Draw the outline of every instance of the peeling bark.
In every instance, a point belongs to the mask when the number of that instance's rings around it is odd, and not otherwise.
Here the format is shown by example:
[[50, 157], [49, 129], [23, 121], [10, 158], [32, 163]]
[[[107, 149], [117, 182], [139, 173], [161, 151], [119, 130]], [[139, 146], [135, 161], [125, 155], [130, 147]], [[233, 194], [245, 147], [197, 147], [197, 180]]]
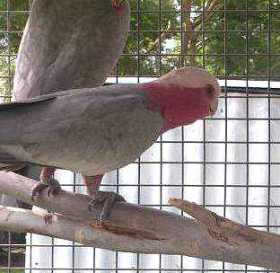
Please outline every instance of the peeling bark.
[[[71, 240], [90, 246], [122, 251], [149, 253], [174, 254], [184, 255], [228, 262], [252, 265], [270, 268], [276, 271], [280, 271], [280, 236], [252, 229], [219, 216], [193, 203], [177, 199], [171, 199], [170, 204], [186, 212], [196, 219], [187, 218], [175, 214], [122, 202], [116, 203], [109, 220], [100, 225], [96, 220], [95, 214], [88, 211], [89, 196], [62, 191], [57, 197], [48, 197], [46, 191], [33, 202], [31, 198], [31, 189], [37, 182], [13, 173], [0, 172], [0, 191], [33, 205], [52, 210], [56, 212], [52, 217], [48, 216], [48, 224], [45, 223], [46, 215], [37, 215], [31, 211], [0, 207], [0, 229], [15, 232], [31, 232]], [[100, 212], [101, 208], [97, 207], [96, 213]]]

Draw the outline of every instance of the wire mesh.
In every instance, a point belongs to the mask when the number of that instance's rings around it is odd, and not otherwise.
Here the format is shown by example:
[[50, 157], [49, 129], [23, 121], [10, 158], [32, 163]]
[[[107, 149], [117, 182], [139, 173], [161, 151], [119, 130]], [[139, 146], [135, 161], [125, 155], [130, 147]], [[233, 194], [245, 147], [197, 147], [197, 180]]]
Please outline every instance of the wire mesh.
[[[204, 0], [196, 1], [176, 0], [131, 0], [132, 13], [131, 24], [127, 45], [112, 75], [114, 82], [130, 81], [139, 83], [144, 78], [157, 77], [174, 68], [186, 65], [200, 65], [212, 72], [220, 79], [224, 91], [220, 100], [222, 110], [215, 117], [198, 122], [192, 127], [179, 128], [162, 136], [151, 149], [152, 157], [143, 156], [130, 166], [136, 178], [134, 182], [122, 180], [123, 170], [119, 170], [114, 173], [112, 183], [104, 183], [104, 189], [113, 189], [121, 193], [128, 188], [137, 193], [135, 201], [139, 204], [174, 211], [167, 205], [166, 192], [172, 193], [177, 197], [192, 199], [223, 216], [232, 216], [234, 211], [240, 212], [240, 217], [236, 220], [258, 229], [279, 233], [280, 225], [270, 219], [280, 214], [280, 204], [271, 200], [279, 192], [280, 184], [271, 177], [279, 172], [280, 160], [275, 156], [280, 140], [271, 136], [280, 120], [273, 110], [278, 101], [279, 88], [280, 46], [280, 2], [275, 0], [266, 1]], [[209, 261], [179, 256], [131, 254], [116, 252], [109, 252], [110, 260], [107, 264], [99, 263], [100, 249], [93, 250], [92, 255], [93, 264], [90, 268], [76, 266], [75, 252], [85, 247], [72, 243], [61, 243], [54, 239], [47, 245], [34, 244], [31, 237], [29, 245], [22, 236], [4, 233], [1, 238], [0, 261], [0, 272], [33, 272], [32, 262], [26, 269], [24, 259], [25, 249], [30, 248], [30, 262], [35, 252], [50, 249], [50, 268], [35, 268], [44, 272], [168, 272], [268, 272], [266, 270], [248, 266], [233, 266], [226, 263]], [[2, 101], [11, 100], [12, 84], [16, 56], [24, 25], [28, 17], [31, 1], [23, 0], [0, 0], [0, 88]], [[72, 253], [72, 266], [65, 268], [55, 266], [54, 256], [58, 248], [69, 248]], [[73, 185], [63, 185], [74, 191], [83, 186], [78, 176], [74, 174]], [[264, 171], [266, 178], [261, 181], [252, 181], [252, 174]], [[251, 202], [258, 191], [264, 197], [262, 202]], [[231, 196], [234, 192], [244, 196], [243, 200], [232, 200]], [[157, 197], [152, 200], [145, 198], [146, 194], [152, 190]], [[158, 173], [153, 179], [147, 178], [147, 170]], [[125, 267], [121, 261], [125, 258], [132, 261], [130, 267]], [[255, 148], [262, 146], [264, 153], [260, 155], [254, 154]], [[263, 218], [252, 221], [251, 215], [261, 214]], [[217, 149], [220, 153], [214, 157], [208, 152]], [[232, 155], [233, 151], [242, 154], [237, 160]], [[231, 177], [232, 169], [237, 169], [238, 176]], [[220, 128], [220, 134], [216, 135], [211, 133], [216, 128]], [[232, 134], [232, 127], [241, 129]], [[219, 173], [219, 181], [212, 173]], [[169, 183], [168, 179], [173, 179], [179, 182]], [[170, 158], [167, 150], [174, 155]], [[234, 111], [233, 107], [238, 107], [238, 112]], [[256, 128], [252, 132], [252, 123]], [[195, 169], [201, 175], [197, 177]], [[215, 199], [210, 197], [219, 196]]]

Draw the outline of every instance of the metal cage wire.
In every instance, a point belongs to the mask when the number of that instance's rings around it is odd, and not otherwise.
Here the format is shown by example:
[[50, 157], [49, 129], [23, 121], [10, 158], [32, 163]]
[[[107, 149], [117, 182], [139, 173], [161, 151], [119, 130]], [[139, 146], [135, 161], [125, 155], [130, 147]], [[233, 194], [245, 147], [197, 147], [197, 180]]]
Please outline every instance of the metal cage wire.
[[[145, 77], [157, 77], [168, 70], [166, 65], [183, 64], [195, 56], [206, 69], [219, 58], [222, 73], [217, 75], [221, 80], [224, 92], [220, 100], [224, 110], [211, 119], [206, 119], [199, 123], [199, 139], [193, 139], [187, 128], [177, 128], [175, 134], [168, 134], [161, 137], [154, 146], [156, 156], [147, 160], [144, 156], [132, 164], [137, 175], [137, 183], [120, 182], [121, 170], [116, 171], [113, 183], [106, 183], [102, 186], [122, 193], [123, 189], [133, 188], [137, 193], [136, 201], [142, 205], [155, 207], [161, 209], [170, 209], [166, 202], [164, 192], [167, 188], [173, 190], [177, 197], [192, 198], [192, 192], [199, 190], [202, 198], [198, 202], [219, 214], [227, 217], [231, 209], [242, 210], [242, 222], [257, 229], [279, 232], [280, 225], [271, 222], [272, 213], [280, 215], [280, 204], [271, 201], [271, 194], [280, 190], [280, 183], [271, 183], [271, 172], [277, 171], [280, 161], [272, 159], [272, 149], [280, 144], [280, 140], [272, 139], [272, 122], [280, 122], [280, 117], [272, 114], [272, 105], [278, 101], [279, 85], [277, 85], [277, 74], [272, 68], [272, 62], [276, 59], [280, 60], [280, 51], [271, 44], [271, 35], [279, 35], [279, 29], [272, 28], [274, 20], [279, 20], [280, 10], [273, 5], [278, 1], [265, 1], [261, 9], [252, 9], [250, 0], [242, 1], [239, 8], [231, 9], [231, 1], [224, 0], [221, 8], [212, 11], [214, 17], [216, 13], [223, 17], [223, 29], [209, 30], [204, 22], [208, 0], [200, 1], [202, 9], [193, 11], [191, 16], [202, 15], [202, 26], [198, 33], [201, 46], [200, 52], [192, 53], [186, 52], [183, 41], [187, 32], [184, 24], [185, 4], [192, 1], [179, 0], [175, 10], [165, 10], [164, 0], [153, 0], [157, 7], [153, 9], [143, 9], [143, 1], [135, 0], [135, 6], [132, 11], [132, 21], [130, 37], [136, 41], [134, 48], [127, 47], [122, 55], [113, 75], [114, 83], [122, 82], [124, 77], [139, 82]], [[133, 266], [125, 268], [119, 262], [120, 258], [129, 254], [117, 252], [111, 252], [113, 267], [100, 267], [96, 262], [96, 250], [92, 251], [93, 266], [89, 268], [80, 268], [76, 266], [74, 253], [84, 247], [76, 244], [57, 244], [54, 238], [49, 246], [32, 243], [32, 236], [29, 244], [14, 238], [14, 234], [7, 233], [7, 239], [1, 245], [0, 272], [34, 272], [32, 265], [28, 269], [16, 259], [17, 251], [30, 247], [30, 259], [32, 259], [32, 252], [44, 247], [52, 249], [52, 260], [50, 268], [42, 268], [41, 272], [153, 272], [268, 272], [267, 270], [248, 266], [238, 266], [232, 267], [226, 263], [209, 261], [185, 257], [176, 257], [176, 261], [166, 255], [153, 255], [133, 254]], [[5, 71], [0, 73], [0, 82], [6, 81], [0, 86], [3, 101], [11, 98], [13, 72], [16, 56], [11, 48], [13, 38], [19, 42], [23, 29], [11, 29], [12, 21], [18, 17], [27, 21], [31, 1], [26, 1], [26, 10], [12, 10], [14, 5], [18, 0], [1, 0], [5, 8], [0, 11], [2, 29], [0, 29], [0, 40], [4, 38], [7, 44], [1, 46], [0, 58], [5, 59]], [[267, 16], [266, 25], [258, 31], [266, 37], [266, 52], [252, 52], [249, 38], [250, 32], [250, 18], [252, 13]], [[71, 248], [73, 261], [70, 268], [56, 268], [54, 264], [54, 249], [59, 247]], [[230, 12], [245, 16], [244, 30], [228, 29], [227, 17]], [[180, 166], [180, 182], [171, 184], [165, 182], [165, 166]], [[159, 170], [159, 182], [143, 183], [142, 178], [145, 165]], [[244, 170], [243, 182], [232, 184], [228, 176], [229, 168], [240, 165]], [[228, 39], [231, 35], [244, 36], [244, 52], [232, 52]], [[232, 122], [240, 122], [246, 136], [241, 140], [231, 139], [228, 132]], [[266, 73], [260, 75], [250, 72], [252, 58], [260, 58], [266, 61]], [[154, 50], [150, 51], [143, 50], [143, 44], [147, 34], [153, 32], [158, 33], [158, 41]], [[209, 32], [220, 37], [222, 52], [208, 52]], [[176, 36], [179, 40], [181, 48], [178, 53], [170, 52], [163, 50], [166, 38], [171, 39]], [[266, 180], [262, 183], [252, 184], [250, 176], [255, 168], [266, 168]], [[268, 155], [262, 160], [254, 160], [251, 155], [254, 145], [265, 145]], [[259, 122], [261, 131], [264, 127], [268, 135], [262, 139], [252, 138], [250, 123]], [[175, 30], [162, 28], [164, 18], [169, 12], [179, 19]], [[207, 133], [210, 125], [222, 123], [223, 132], [222, 137], [209, 139]], [[186, 181], [186, 173], [191, 168], [198, 168], [202, 171], [201, 184], [190, 180]], [[244, 64], [244, 70], [234, 75], [230, 73], [230, 58], [236, 58]], [[251, 204], [251, 190], [263, 191], [266, 201], [261, 204]], [[152, 29], [142, 29], [142, 21], [145, 16], [157, 18], [158, 24]], [[233, 145], [240, 145], [244, 160], [229, 160]], [[220, 168], [220, 181], [209, 182], [209, 168], [215, 165]], [[229, 202], [229, 193], [236, 190], [245, 195], [244, 202]], [[222, 155], [216, 159], [210, 158], [208, 150], [211, 145], [222, 147]], [[196, 145], [201, 152], [201, 157], [185, 158], [186, 151]], [[266, 104], [267, 111], [252, 115], [251, 110], [254, 104]], [[251, 213], [264, 213], [266, 220], [259, 222], [249, 222]], [[159, 197], [156, 203], [146, 201], [145, 193], [154, 190]], [[143, 72], [142, 63], [149, 59], [155, 67], [152, 73]], [[78, 176], [73, 174], [73, 185], [63, 185], [74, 190], [82, 186]], [[243, 104], [243, 113], [232, 114], [231, 103]], [[178, 155], [174, 160], [165, 155], [166, 146]], [[134, 63], [135, 72], [125, 71], [125, 61]], [[262, 79], [264, 83], [263, 87], [255, 86], [250, 80]], [[242, 79], [242, 87], [235, 86], [231, 79]], [[209, 201], [211, 195], [221, 195], [218, 202]], [[179, 177], [172, 170], [170, 177]], [[143, 260], [153, 261], [145, 264]]]

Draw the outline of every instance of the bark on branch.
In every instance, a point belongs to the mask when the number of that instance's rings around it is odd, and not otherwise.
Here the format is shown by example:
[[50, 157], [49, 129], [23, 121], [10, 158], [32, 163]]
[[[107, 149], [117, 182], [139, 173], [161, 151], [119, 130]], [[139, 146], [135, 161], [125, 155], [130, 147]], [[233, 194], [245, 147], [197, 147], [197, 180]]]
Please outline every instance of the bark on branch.
[[44, 192], [41, 198], [32, 203], [31, 196], [31, 190], [36, 181], [21, 176], [13, 173], [0, 172], [0, 192], [13, 196], [26, 202], [44, 208], [51, 209], [56, 212], [50, 224], [46, 224], [42, 215], [36, 215], [32, 211], [0, 207], [0, 229], [15, 232], [32, 232], [75, 241], [90, 246], [123, 251], [147, 253], [177, 254], [223, 261], [266, 267], [280, 272], [280, 236], [252, 229], [219, 216], [193, 203], [177, 199], [171, 199], [170, 204], [188, 213], [197, 220], [194, 220], [171, 213], [126, 203], [117, 203], [114, 207], [111, 217], [102, 227], [96, 224], [94, 213], [88, 211], [89, 196], [69, 193], [64, 191], [56, 197], [50, 197]]

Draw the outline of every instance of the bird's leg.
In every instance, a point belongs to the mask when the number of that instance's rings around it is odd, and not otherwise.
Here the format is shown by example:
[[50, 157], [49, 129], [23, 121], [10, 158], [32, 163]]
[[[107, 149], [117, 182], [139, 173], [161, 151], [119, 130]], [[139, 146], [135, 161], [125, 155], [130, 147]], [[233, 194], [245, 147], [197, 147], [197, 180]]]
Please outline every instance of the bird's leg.
[[48, 188], [48, 196], [53, 195], [55, 195], [59, 193], [61, 189], [59, 182], [52, 176], [54, 176], [55, 168], [53, 167], [43, 167], [40, 174], [40, 181], [42, 182], [37, 184], [33, 187], [32, 192], [32, 199], [34, 199], [34, 197], [40, 195], [40, 194], [44, 189]]
[[83, 180], [86, 187], [87, 193], [90, 196], [94, 199], [95, 199], [97, 191], [99, 190], [99, 187], [102, 181], [103, 175], [97, 175], [95, 176], [83, 176]]
[[112, 192], [107, 192], [101, 191], [100, 192], [99, 187], [102, 181], [103, 175], [98, 175], [94, 176], [83, 176], [85, 185], [86, 185], [87, 189], [87, 193], [92, 197], [92, 201], [89, 204], [89, 210], [92, 211], [96, 211], [96, 207], [101, 204], [102, 205], [102, 209], [100, 214], [96, 217], [99, 223], [101, 223], [109, 217], [113, 206], [115, 202], [125, 202], [125, 199], [120, 195], [116, 193]]

